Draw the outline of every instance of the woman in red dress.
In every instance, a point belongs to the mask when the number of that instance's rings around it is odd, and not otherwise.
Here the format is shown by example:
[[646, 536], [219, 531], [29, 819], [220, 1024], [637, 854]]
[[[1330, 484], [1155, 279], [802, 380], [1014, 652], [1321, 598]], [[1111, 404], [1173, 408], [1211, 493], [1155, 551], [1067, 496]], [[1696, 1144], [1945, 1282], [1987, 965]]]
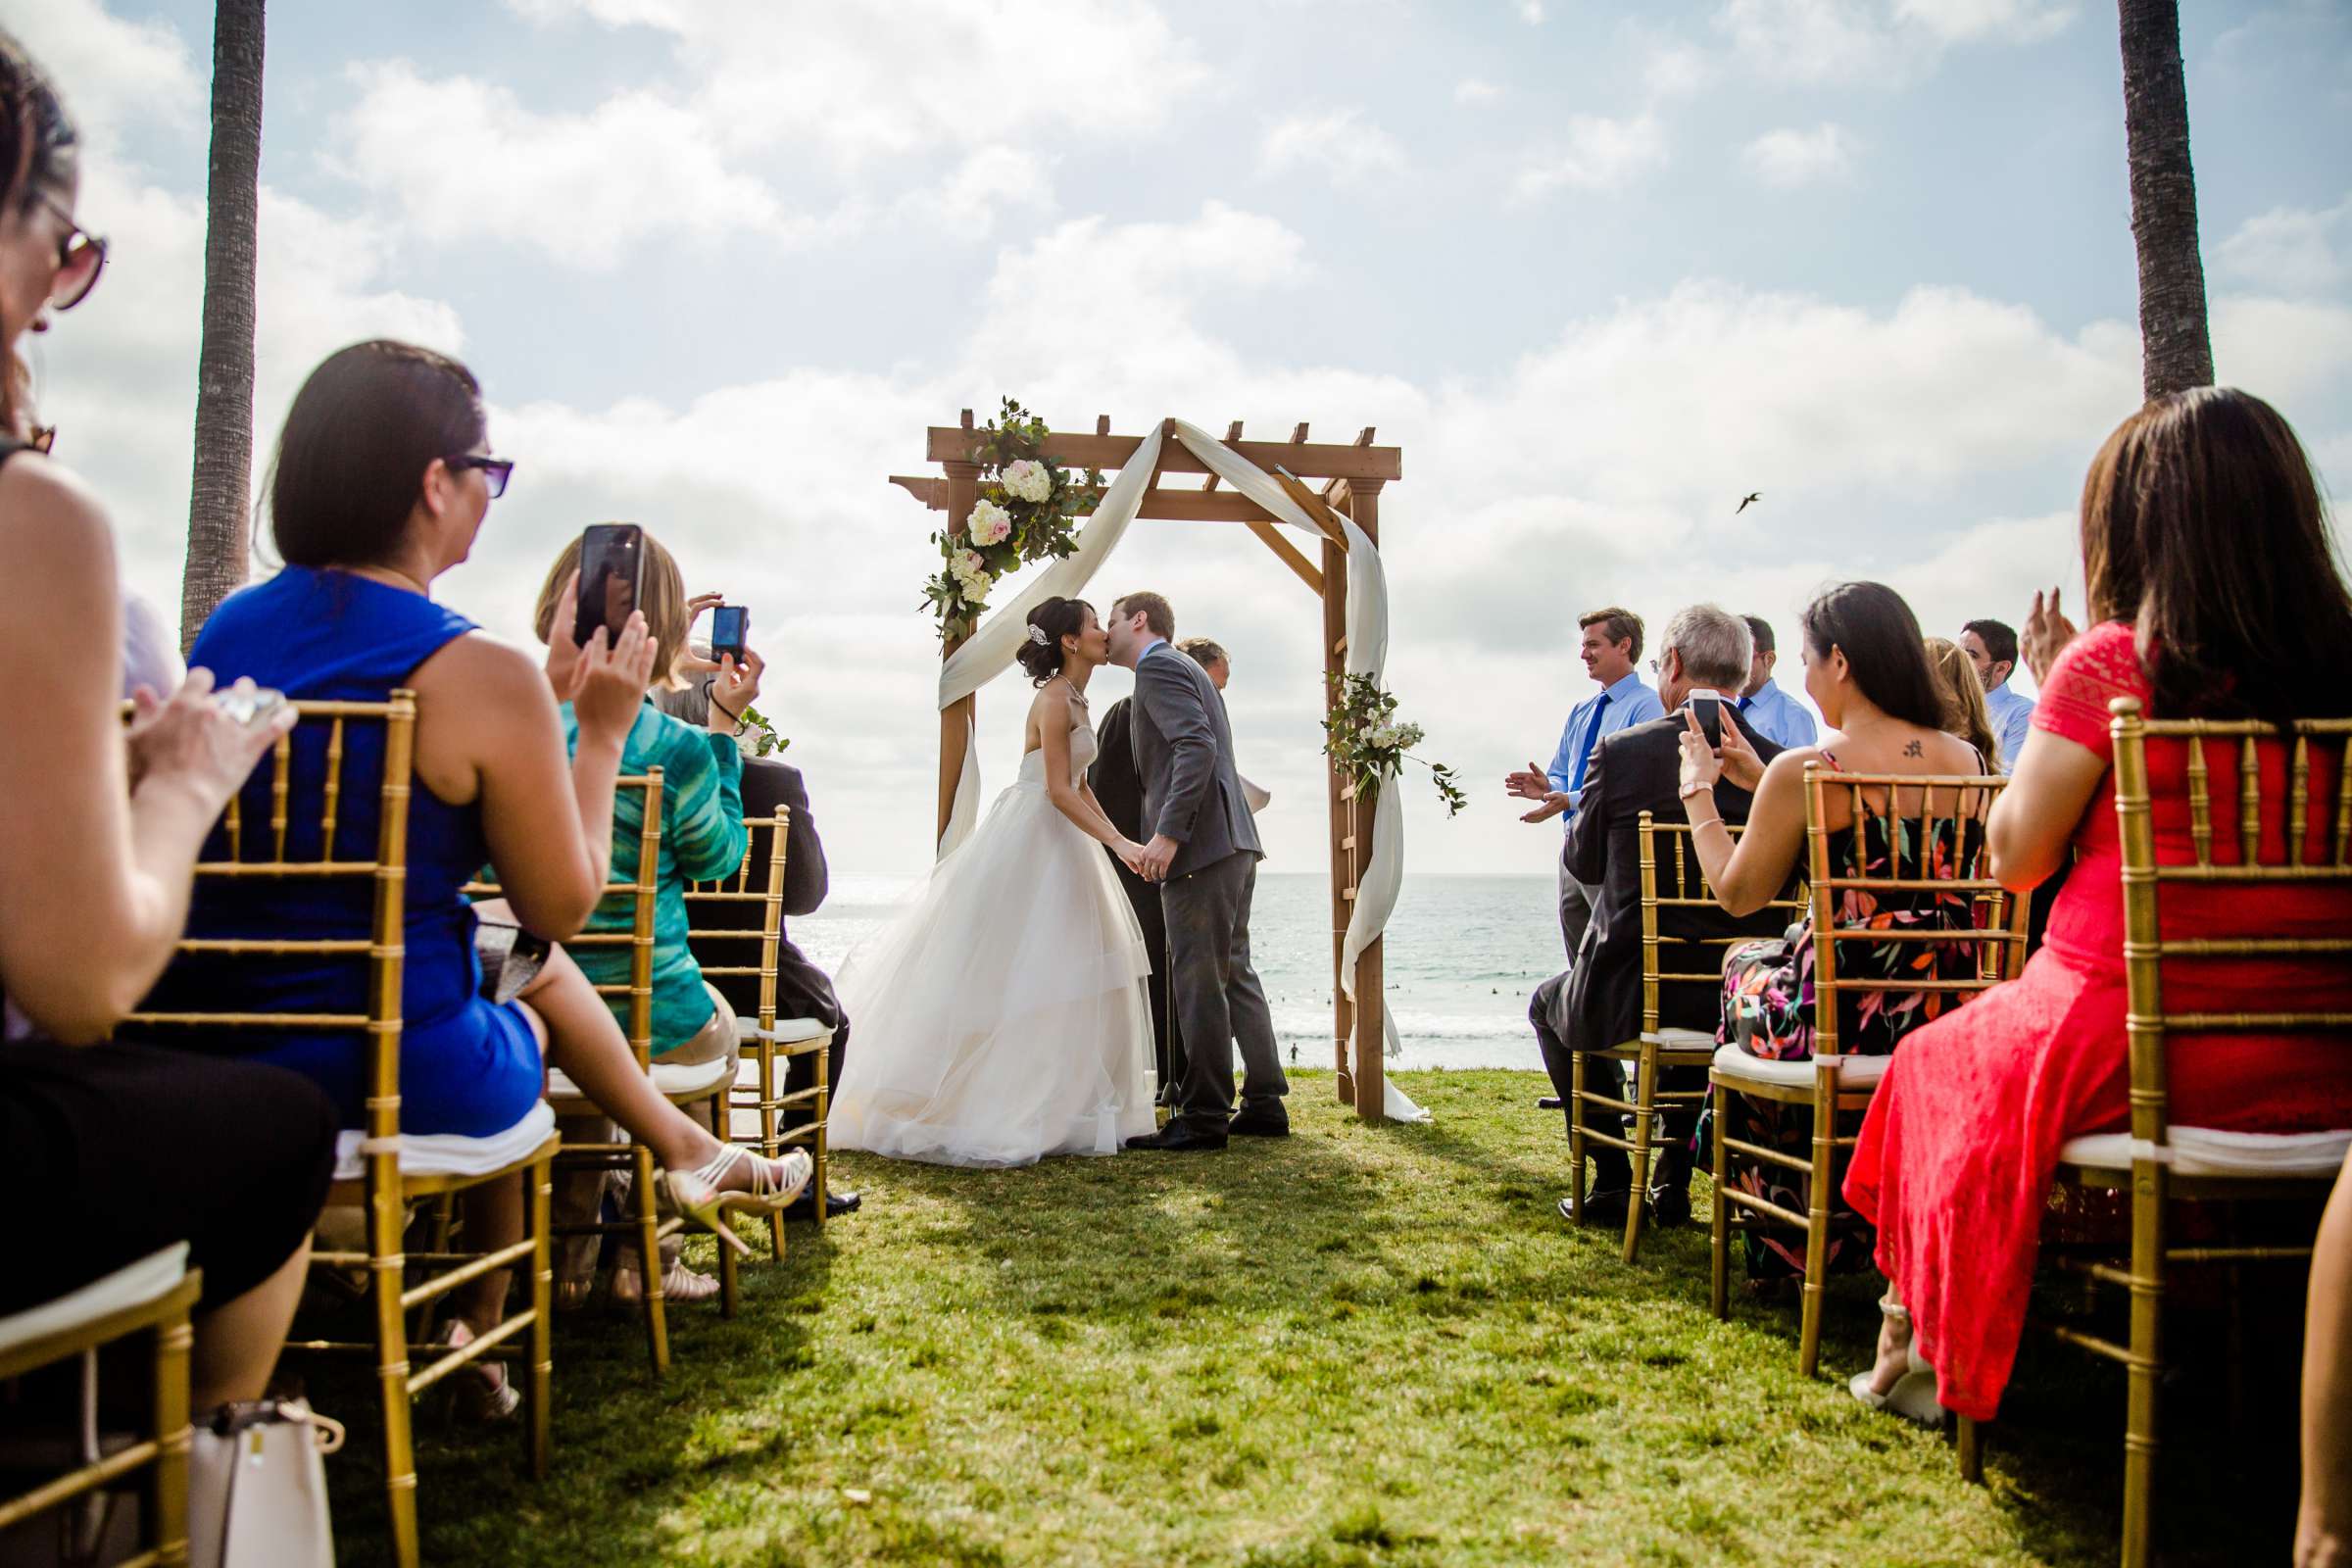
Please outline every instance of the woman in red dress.
[[[1907, 1037], [1873, 1101], [1843, 1188], [1849, 1202], [1878, 1226], [1877, 1261], [1890, 1284], [1876, 1368], [1853, 1379], [1856, 1396], [1921, 1418], [1944, 1408], [1989, 1420], [2011, 1371], [2034, 1269], [2039, 1226], [2060, 1148], [2070, 1138], [2128, 1127], [2120, 843], [2113, 799], [2108, 702], [2136, 697], [2151, 716], [2285, 719], [2352, 713], [2352, 598], [2328, 539], [2311, 465], [2283, 418], [2245, 392], [2206, 387], [2151, 401], [2108, 438], [2086, 477], [2080, 529], [2093, 626], [2077, 636], [2050, 600], [2028, 626], [2029, 657], [2042, 676], [2034, 733], [1988, 824], [1995, 874], [2014, 892], [2038, 886], [2075, 851], [2075, 869], [2056, 902], [2045, 943], [2016, 979]], [[2170, 1048], [2171, 1110], [2180, 1123], [2253, 1133], [2352, 1127], [2352, 1051], [2321, 1034], [2183, 1037]], [[2266, 934], [2339, 935], [2352, 925], [2352, 887], [2293, 890], [2248, 886], [2175, 887], [2161, 905], [2166, 939], [2239, 935], [2256, 906]], [[2254, 997], [2293, 992], [2314, 1007], [2352, 1007], [2352, 975], [2339, 960], [2233, 960], [2167, 973], [2169, 1008], [2250, 1011]], [[2184, 742], [2152, 740], [2147, 749], [2159, 862], [2192, 863]], [[2283, 861], [2288, 792], [2286, 749], [2262, 742], [2261, 860]], [[2215, 858], [2235, 859], [2235, 791], [2223, 786], [2212, 803]], [[2333, 802], [2337, 765], [2314, 749], [2311, 800]], [[2310, 858], [2330, 859], [2326, 808], [2308, 812]], [[2211, 742], [2206, 760], [2216, 779], [2235, 778], [2234, 746]]]

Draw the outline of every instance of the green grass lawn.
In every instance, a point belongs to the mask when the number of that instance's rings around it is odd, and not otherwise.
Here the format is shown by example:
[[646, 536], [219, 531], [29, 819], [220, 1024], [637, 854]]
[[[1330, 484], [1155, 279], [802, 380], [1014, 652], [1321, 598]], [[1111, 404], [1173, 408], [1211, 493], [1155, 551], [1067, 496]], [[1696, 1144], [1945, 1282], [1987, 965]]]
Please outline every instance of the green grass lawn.
[[[518, 1436], [454, 1436], [421, 1415], [421, 1509], [427, 1561], [514, 1564], [1253, 1564], [1260, 1568], [1581, 1563], [2095, 1563], [2113, 1560], [2120, 1477], [2121, 1383], [2063, 1350], [2028, 1359], [1993, 1442], [1987, 1489], [1959, 1482], [1947, 1440], [1860, 1409], [1841, 1387], [1876, 1332], [1869, 1281], [1842, 1282], [1832, 1301], [1822, 1380], [1796, 1377], [1794, 1307], [1740, 1301], [1729, 1324], [1706, 1313], [1704, 1228], [1654, 1234], [1629, 1268], [1613, 1233], [1570, 1231], [1552, 1211], [1566, 1179], [1559, 1119], [1534, 1112], [1538, 1074], [1463, 1071], [1408, 1076], [1434, 1125], [1367, 1128], [1342, 1113], [1328, 1074], [1298, 1075], [1292, 1138], [1206, 1156], [1132, 1155], [984, 1174], [842, 1156], [838, 1180], [866, 1194], [866, 1208], [817, 1239], [798, 1228], [787, 1263], [747, 1268], [744, 1311], [673, 1310], [674, 1371], [654, 1384], [634, 1321], [592, 1311], [558, 1321], [554, 1474], [543, 1486], [522, 1479]], [[2171, 1432], [2163, 1527], [2172, 1562], [2283, 1560], [2292, 1512], [2291, 1386], [2268, 1393], [2248, 1440], [2185, 1410]], [[353, 1444], [331, 1463], [345, 1563], [383, 1560], [376, 1454], [366, 1381], [339, 1375], [313, 1393], [353, 1427]]]

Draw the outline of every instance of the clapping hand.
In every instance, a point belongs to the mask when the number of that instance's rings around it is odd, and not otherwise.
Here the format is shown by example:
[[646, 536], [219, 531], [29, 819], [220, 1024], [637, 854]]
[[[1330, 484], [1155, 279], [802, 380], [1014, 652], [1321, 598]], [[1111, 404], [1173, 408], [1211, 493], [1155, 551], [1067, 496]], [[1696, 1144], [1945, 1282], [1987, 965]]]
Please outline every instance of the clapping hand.
[[1522, 814], [1521, 820], [1530, 823], [1538, 823], [1550, 819], [1571, 808], [1574, 799], [1566, 793], [1552, 790], [1532, 797], [1541, 803], [1536, 808]]
[[2038, 685], [2044, 681], [2059, 656], [2078, 634], [2078, 629], [2060, 609], [2061, 589], [2052, 587], [2045, 602], [2042, 593], [2036, 593], [2021, 638], [2021, 656]]
[[1509, 797], [1542, 803], [1553, 792], [1549, 777], [1532, 761], [1526, 770], [1507, 773], [1505, 779], [1506, 793]]
[[[1686, 797], [1710, 789], [1726, 774], [1724, 760], [1710, 744], [1694, 710], [1685, 709], [1686, 727], [1679, 737], [1681, 753], [1679, 793]], [[1726, 725], [1727, 738], [1733, 727]]]

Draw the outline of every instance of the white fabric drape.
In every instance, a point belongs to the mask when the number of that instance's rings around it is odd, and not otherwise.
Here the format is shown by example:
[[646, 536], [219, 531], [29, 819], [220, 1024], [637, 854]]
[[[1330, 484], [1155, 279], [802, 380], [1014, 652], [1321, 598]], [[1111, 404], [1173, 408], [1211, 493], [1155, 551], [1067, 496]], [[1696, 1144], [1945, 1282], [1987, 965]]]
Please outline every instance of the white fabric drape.
[[[944, 710], [1008, 668], [1023, 638], [1030, 611], [1049, 598], [1077, 596], [1112, 552], [1137, 514], [1161, 451], [1165, 423], [1156, 420], [1082, 528], [1076, 552], [1051, 565], [1016, 598], [990, 613], [975, 634], [942, 664], [938, 704]], [[1355, 959], [1384, 932], [1401, 886], [1402, 822], [1392, 787], [1372, 804], [1371, 847], [1344, 941], [1340, 983], [1353, 999]], [[1382, 680], [1389, 639], [1389, 613], [1385, 567], [1378, 550], [1352, 521], [1342, 518], [1348, 545], [1346, 671]], [[1219, 479], [1283, 523], [1322, 540], [1323, 532], [1275, 478], [1202, 430], [1183, 420], [1173, 420], [1175, 438]], [[981, 788], [975, 735], [967, 725], [965, 754], [948, 828], [938, 844], [942, 858], [961, 843], [977, 820]], [[1384, 1113], [1393, 1119], [1422, 1121], [1430, 1116], [1384, 1076]], [[1395, 1055], [1400, 1049], [1393, 1016], [1383, 1008], [1386, 1054]]]

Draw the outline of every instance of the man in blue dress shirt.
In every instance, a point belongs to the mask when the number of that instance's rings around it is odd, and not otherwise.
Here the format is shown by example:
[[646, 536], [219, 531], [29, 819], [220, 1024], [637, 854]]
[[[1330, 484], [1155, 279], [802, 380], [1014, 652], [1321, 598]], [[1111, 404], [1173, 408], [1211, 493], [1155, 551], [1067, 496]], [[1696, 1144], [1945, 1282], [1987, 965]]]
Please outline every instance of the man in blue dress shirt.
[[1976, 668], [1984, 687], [1988, 717], [2000, 752], [1998, 763], [2003, 774], [2014, 770], [2030, 732], [2034, 702], [2009, 689], [2008, 682], [2017, 662], [2019, 648], [2017, 632], [2005, 623], [1987, 618], [1965, 622], [1959, 643]]
[[[1512, 797], [1538, 803], [1521, 820], [1535, 823], [1561, 816], [1564, 830], [1573, 824], [1576, 805], [1592, 753], [1603, 737], [1664, 715], [1658, 696], [1636, 673], [1645, 632], [1640, 615], [1613, 606], [1580, 615], [1581, 655], [1588, 672], [1602, 690], [1572, 710], [1550, 766], [1508, 774], [1505, 788]], [[1572, 964], [1590, 919], [1592, 891], [1567, 873], [1564, 837], [1558, 875], [1559, 917], [1565, 947]]]
[[1771, 624], [1760, 616], [1749, 614], [1742, 617], [1751, 632], [1752, 648], [1749, 675], [1737, 706], [1750, 727], [1785, 749], [1813, 745], [1818, 735], [1813, 713], [1780, 688], [1772, 679], [1777, 660], [1777, 648]]

